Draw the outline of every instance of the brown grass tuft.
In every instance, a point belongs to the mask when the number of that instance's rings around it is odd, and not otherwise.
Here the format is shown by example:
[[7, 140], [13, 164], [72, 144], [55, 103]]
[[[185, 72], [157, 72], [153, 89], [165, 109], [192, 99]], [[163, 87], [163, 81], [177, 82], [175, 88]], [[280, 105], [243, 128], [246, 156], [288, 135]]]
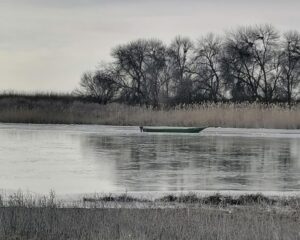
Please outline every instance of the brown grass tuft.
[[[151, 204], [147, 207], [137, 208], [131, 201], [132, 207], [124, 208], [112, 208], [94, 207], [84, 207], [80, 205], [66, 206], [58, 205], [54, 195], [38, 199], [18, 193], [10, 196], [4, 201], [2, 197], [0, 209], [0, 239], [30, 239], [34, 240], [41, 239], [49, 240], [80, 239], [92, 240], [105, 239], [202, 239], [225, 239], [238, 240], [242, 239], [267, 240], [279, 239], [284, 240], [295, 240], [299, 239], [300, 214], [299, 199], [282, 201], [291, 205], [292, 208], [272, 207], [265, 196], [259, 195], [246, 195], [242, 197], [247, 205], [228, 207], [219, 205], [219, 201], [224, 201], [226, 197], [219, 195], [203, 198], [201, 204], [193, 204], [200, 199], [194, 194], [184, 195], [177, 197], [170, 195], [160, 201], [180, 201], [184, 204], [179, 207], [173, 205], [160, 207]], [[130, 199], [125, 195], [114, 196], [114, 200], [118, 199], [122, 201]], [[204, 199], [218, 206], [205, 205]], [[100, 200], [112, 201], [112, 198]], [[293, 201], [299, 203], [296, 208]]]

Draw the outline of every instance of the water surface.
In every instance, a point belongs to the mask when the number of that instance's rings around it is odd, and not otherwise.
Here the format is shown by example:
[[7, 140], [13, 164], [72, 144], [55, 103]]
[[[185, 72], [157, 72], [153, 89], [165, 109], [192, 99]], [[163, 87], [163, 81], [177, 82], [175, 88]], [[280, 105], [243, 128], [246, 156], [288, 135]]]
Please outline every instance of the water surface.
[[41, 125], [19, 124], [0, 124], [0, 189], [31, 191], [37, 193], [47, 193], [52, 189], [57, 193], [62, 194], [104, 192], [144, 191], [201, 191], [205, 190], [220, 191], [228, 190], [247, 191], [300, 191], [300, 130], [230, 129], [210, 128], [198, 134], [174, 134], [140, 133], [138, 127], [125, 127], [82, 125]]

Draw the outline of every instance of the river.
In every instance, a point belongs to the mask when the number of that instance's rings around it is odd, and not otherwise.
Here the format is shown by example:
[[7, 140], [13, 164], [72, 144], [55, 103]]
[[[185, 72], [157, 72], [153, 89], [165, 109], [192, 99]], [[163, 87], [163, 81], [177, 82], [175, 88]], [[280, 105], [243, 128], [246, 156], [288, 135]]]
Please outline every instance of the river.
[[22, 124], [0, 124], [0, 188], [9, 191], [21, 190], [36, 193], [47, 193], [52, 190], [59, 194], [130, 192], [137, 192], [196, 191], [272, 191], [283, 192], [300, 190], [300, 130], [286, 130], [209, 128], [198, 134], [178, 134], [140, 133], [138, 127], [98, 126], [92, 125], [44, 125]]

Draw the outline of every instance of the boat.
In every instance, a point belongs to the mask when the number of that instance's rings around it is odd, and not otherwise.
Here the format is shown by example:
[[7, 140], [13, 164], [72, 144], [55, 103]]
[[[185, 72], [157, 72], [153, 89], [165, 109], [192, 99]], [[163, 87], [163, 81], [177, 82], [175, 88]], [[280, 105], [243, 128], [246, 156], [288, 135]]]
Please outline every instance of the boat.
[[140, 126], [140, 131], [143, 132], [153, 132], [170, 133], [198, 133], [205, 129], [207, 127], [148, 127]]

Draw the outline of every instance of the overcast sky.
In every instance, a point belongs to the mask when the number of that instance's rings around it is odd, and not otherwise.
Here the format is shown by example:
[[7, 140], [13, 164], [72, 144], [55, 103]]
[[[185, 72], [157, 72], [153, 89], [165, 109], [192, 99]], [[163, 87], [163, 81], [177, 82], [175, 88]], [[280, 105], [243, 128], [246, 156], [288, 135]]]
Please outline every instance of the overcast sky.
[[158, 38], [168, 43], [177, 35], [187, 36], [196, 39], [209, 32], [221, 33], [241, 25], [268, 23], [272, 24], [281, 31], [292, 30], [300, 30], [300, 0], [294, 0], [197, 0], [77, 0], [0, 0], [0, 91], [8, 90], [25, 91], [51, 91], [68, 92], [77, 87], [83, 72], [87, 70], [92, 70], [103, 61], [109, 61], [111, 48], [118, 44], [139, 38]]

